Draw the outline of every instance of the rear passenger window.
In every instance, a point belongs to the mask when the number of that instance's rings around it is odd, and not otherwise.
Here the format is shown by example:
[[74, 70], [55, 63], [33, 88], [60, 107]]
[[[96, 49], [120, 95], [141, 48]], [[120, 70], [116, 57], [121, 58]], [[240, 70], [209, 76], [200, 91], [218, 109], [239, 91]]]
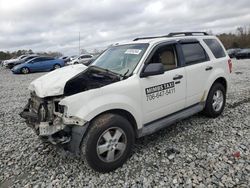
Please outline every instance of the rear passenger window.
[[185, 44], [181, 44], [185, 60], [185, 61], [187, 65], [192, 64], [204, 62], [209, 60], [208, 56], [202, 46], [198, 43], [183, 43]]
[[215, 57], [217, 58], [221, 58], [226, 56], [226, 55], [222, 47], [219, 42], [215, 39], [204, 39], [204, 41], [210, 49]]

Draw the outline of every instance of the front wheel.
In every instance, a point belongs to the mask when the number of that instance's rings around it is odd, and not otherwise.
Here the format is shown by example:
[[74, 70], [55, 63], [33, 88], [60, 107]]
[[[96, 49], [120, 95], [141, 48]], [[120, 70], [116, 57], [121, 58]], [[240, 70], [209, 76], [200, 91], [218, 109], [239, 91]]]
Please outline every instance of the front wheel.
[[101, 172], [108, 172], [114, 170], [123, 165], [129, 156], [131, 152], [135, 137], [134, 135], [134, 131], [131, 125], [128, 120], [123, 117], [119, 115], [113, 114], [104, 114], [100, 116], [90, 124], [90, 129], [87, 134], [87, 135], [82, 144], [82, 152], [85, 156], [88, 164], [95, 170]]
[[226, 92], [225, 88], [222, 84], [218, 83], [214, 83], [210, 90], [207, 98], [206, 105], [204, 111], [204, 112], [206, 116], [215, 118], [219, 116], [223, 111], [225, 106], [226, 100]]
[[21, 70], [21, 73], [26, 74], [28, 74], [30, 72], [29, 68], [25, 67], [24, 66]]

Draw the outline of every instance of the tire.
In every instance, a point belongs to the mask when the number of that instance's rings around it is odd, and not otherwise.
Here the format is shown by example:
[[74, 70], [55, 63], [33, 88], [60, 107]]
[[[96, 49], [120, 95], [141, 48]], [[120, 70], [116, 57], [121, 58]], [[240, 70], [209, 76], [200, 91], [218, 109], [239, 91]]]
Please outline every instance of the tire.
[[74, 64], [79, 64], [79, 62], [74, 62]]
[[21, 67], [21, 72], [22, 74], [26, 74], [30, 73], [30, 72], [29, 68], [25, 67], [23, 67], [22, 69]]
[[215, 118], [219, 116], [223, 111], [225, 106], [226, 100], [226, 90], [224, 86], [220, 83], [217, 82], [213, 84], [210, 90], [207, 98], [205, 107], [204, 112], [205, 115], [209, 117]]
[[53, 66], [54, 70], [61, 68], [61, 65], [60, 64], [56, 64]]
[[81, 151], [90, 167], [99, 172], [109, 172], [114, 170], [122, 166], [127, 160], [131, 153], [135, 138], [134, 131], [131, 125], [128, 120], [123, 117], [119, 115], [113, 114], [103, 114], [98, 117], [90, 124], [90, 128], [81, 146]]

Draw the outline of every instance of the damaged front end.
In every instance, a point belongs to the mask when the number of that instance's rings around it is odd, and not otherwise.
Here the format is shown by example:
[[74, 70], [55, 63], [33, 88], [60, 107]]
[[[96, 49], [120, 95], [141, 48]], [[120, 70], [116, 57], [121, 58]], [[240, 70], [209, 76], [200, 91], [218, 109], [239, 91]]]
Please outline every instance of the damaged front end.
[[80, 143], [85, 132], [87, 128], [87, 122], [79, 118], [75, 117], [66, 117], [64, 114], [64, 107], [58, 104], [63, 97], [61, 96], [54, 97], [40, 98], [33, 92], [32, 93], [28, 103], [20, 114], [20, 116], [26, 120], [26, 124], [34, 130], [35, 132], [42, 140], [47, 141], [55, 145], [59, 144], [62, 145], [72, 152], [77, 153], [79, 152]]
[[[87, 68], [81, 66], [61, 68], [62, 73], [58, 72], [50, 73], [39, 78], [31, 83], [29, 89], [32, 92], [28, 103], [20, 114], [21, 117], [25, 119], [28, 126], [32, 128], [39, 137], [54, 144], [61, 144], [74, 153], [79, 153], [80, 144], [88, 127], [88, 122], [76, 116], [68, 116], [67, 111], [70, 106], [63, 106], [58, 103], [64, 99], [73, 95], [90, 90], [95, 89], [117, 82], [121, 80], [120, 76], [104, 69], [92, 66]], [[82, 107], [83, 104], [79, 106]]]

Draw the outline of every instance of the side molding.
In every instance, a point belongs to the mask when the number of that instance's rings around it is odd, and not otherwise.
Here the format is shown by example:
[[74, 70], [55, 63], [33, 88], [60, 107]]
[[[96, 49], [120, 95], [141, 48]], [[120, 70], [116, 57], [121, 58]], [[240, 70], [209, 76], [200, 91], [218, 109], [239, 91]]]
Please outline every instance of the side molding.
[[153, 133], [166, 127], [174, 123], [184, 119], [193, 115], [203, 110], [205, 106], [205, 103], [203, 102], [191, 106], [178, 112], [176, 112], [172, 114], [154, 121], [146, 124], [142, 128], [138, 130], [138, 137], [142, 137]]

